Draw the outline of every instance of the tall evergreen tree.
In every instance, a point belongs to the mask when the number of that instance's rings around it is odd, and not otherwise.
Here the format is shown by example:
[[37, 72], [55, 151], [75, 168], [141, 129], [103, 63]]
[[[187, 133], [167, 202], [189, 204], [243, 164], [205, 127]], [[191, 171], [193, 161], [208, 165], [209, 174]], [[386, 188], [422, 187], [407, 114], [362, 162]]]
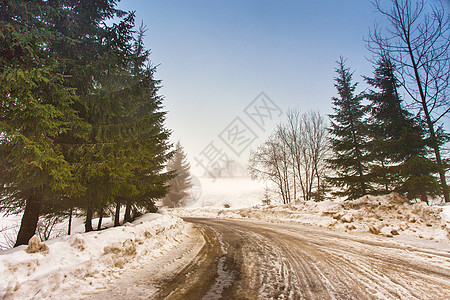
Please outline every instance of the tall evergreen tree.
[[408, 96], [411, 106], [416, 108], [427, 129], [429, 144], [433, 150], [435, 161], [438, 167], [441, 189], [445, 202], [450, 202], [450, 194], [447, 184], [446, 173], [448, 166], [442, 154], [443, 139], [446, 135], [443, 129], [442, 119], [450, 113], [450, 99], [448, 95], [450, 84], [450, 18], [443, 1], [407, 0], [394, 0], [390, 1], [393, 6], [384, 8], [385, 1], [374, 0], [372, 2], [376, 10], [388, 21], [383, 23], [387, 27], [381, 26], [376, 28], [370, 33], [368, 46], [370, 50], [377, 55], [388, 55], [398, 65], [397, 77]]
[[11, 213], [23, 212], [22, 222], [15, 245], [25, 244], [34, 233], [43, 202], [51, 198], [57, 193], [67, 193], [72, 177], [71, 167], [64, 158], [60, 146], [55, 143], [55, 139], [59, 134], [71, 131], [82, 123], [72, 105], [78, 100], [72, 87], [67, 85], [65, 69], [67, 57], [61, 56], [53, 50], [56, 45], [72, 45], [73, 41], [57, 29], [56, 21], [61, 17], [72, 13], [62, 6], [52, 6], [43, 1], [0, 1], [0, 126], [1, 138], [0, 145], [2, 210]]
[[186, 155], [180, 141], [178, 141], [175, 148], [173, 155], [167, 164], [167, 170], [174, 173], [176, 175], [169, 181], [170, 189], [168, 194], [163, 200], [163, 204], [167, 206], [172, 207], [180, 206], [182, 203], [182, 201], [188, 194], [187, 190], [192, 187], [190, 169], [190, 164], [187, 162]]
[[[73, 157], [95, 158], [104, 154], [104, 150], [96, 153], [95, 145], [85, 146], [97, 135], [90, 121], [96, 117], [92, 112], [96, 108], [109, 112], [100, 102], [106, 98], [97, 97], [103, 83], [101, 79], [118, 70], [115, 66], [124, 64], [130, 51], [130, 40], [132, 36], [133, 14], [127, 14], [114, 8], [117, 1], [113, 0], [94, 1], [0, 1], [0, 8], [0, 130], [1, 134], [0, 149], [2, 206], [3, 211], [14, 213], [24, 212], [16, 244], [25, 244], [34, 233], [43, 205], [50, 201], [62, 201], [78, 195], [80, 200], [88, 186], [80, 178], [101, 172], [109, 167], [105, 164], [94, 170], [81, 167], [91, 163], [85, 160], [77, 161]], [[105, 21], [117, 17], [120, 21], [108, 27]], [[97, 186], [102, 186], [105, 177], [97, 181]]]
[[330, 142], [333, 155], [328, 161], [333, 170], [335, 170], [335, 176], [328, 178], [333, 185], [343, 189], [335, 194], [345, 196], [349, 199], [355, 199], [371, 191], [369, 184], [368, 173], [370, 158], [367, 152], [367, 121], [364, 119], [366, 108], [361, 102], [363, 98], [361, 95], [355, 95], [355, 90], [358, 83], [352, 83], [352, 74], [349, 69], [345, 67], [345, 61], [341, 56], [336, 71], [338, 75], [335, 79], [335, 86], [338, 92], [339, 97], [332, 97], [335, 113], [331, 115]]
[[162, 97], [158, 95], [160, 81], [154, 79], [155, 68], [149, 64], [150, 51], [144, 49], [143, 39], [146, 28], [141, 24], [134, 44], [131, 63], [129, 68], [133, 83], [128, 94], [131, 98], [128, 103], [133, 103], [129, 107], [129, 121], [133, 126], [134, 141], [132, 151], [133, 155], [128, 158], [129, 164], [127, 165], [133, 176], [132, 181], [124, 181], [123, 191], [119, 197], [126, 207], [124, 221], [130, 221], [132, 208], [142, 208], [151, 211], [155, 211], [154, 200], [163, 198], [168, 193], [167, 182], [173, 176], [168, 172], [163, 172], [171, 154], [169, 140], [170, 133], [164, 126], [166, 112], [162, 111]]
[[370, 132], [372, 139], [369, 146], [374, 163], [371, 167], [371, 178], [374, 183], [382, 186], [386, 192], [394, 190], [407, 193], [409, 197], [419, 197], [423, 200], [427, 200], [427, 194], [435, 195], [439, 189], [439, 184], [433, 174], [437, 172], [437, 166], [428, 158], [429, 150], [426, 145], [425, 130], [421, 123], [402, 107], [402, 100], [397, 90], [399, 84], [394, 76], [395, 68], [389, 58], [385, 56], [378, 60], [377, 67], [374, 72], [374, 78], [365, 77], [367, 83], [380, 91], [370, 91], [366, 97], [371, 101], [370, 110]]
[[164, 197], [167, 190], [165, 183], [170, 177], [162, 171], [169, 156], [168, 130], [164, 129], [165, 112], [161, 111], [162, 105], [162, 97], [158, 95], [160, 81], [154, 79], [155, 68], [148, 63], [150, 51], [144, 49], [143, 42], [144, 27], [139, 31], [136, 39], [131, 36], [133, 21], [132, 19], [122, 25], [121, 33], [124, 46], [122, 50], [109, 47], [110, 51], [105, 51], [102, 57], [101, 67], [106, 71], [94, 75], [95, 84], [89, 94], [83, 96], [86, 105], [79, 113], [91, 126], [91, 134], [81, 143], [77, 143], [75, 136], [68, 139], [74, 142], [68, 152], [74, 165], [78, 166], [76, 174], [86, 189], [81, 195], [78, 205], [86, 210], [85, 231], [93, 230], [91, 222], [94, 212], [103, 210], [105, 206], [116, 205], [115, 226], [119, 225], [119, 216], [122, 205], [126, 205], [125, 221], [130, 221], [132, 206], [151, 209], [155, 199]]

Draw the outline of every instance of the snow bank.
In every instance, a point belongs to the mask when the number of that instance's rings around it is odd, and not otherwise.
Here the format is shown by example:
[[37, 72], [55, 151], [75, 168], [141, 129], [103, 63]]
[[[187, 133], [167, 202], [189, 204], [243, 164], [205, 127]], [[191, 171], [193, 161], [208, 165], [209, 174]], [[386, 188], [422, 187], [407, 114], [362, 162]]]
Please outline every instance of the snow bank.
[[174, 209], [172, 213], [179, 216], [196, 217], [211, 217], [261, 220], [271, 222], [294, 222], [309, 225], [316, 225], [334, 230], [343, 231], [369, 232], [373, 234], [391, 237], [398, 235], [405, 235], [430, 240], [449, 241], [450, 227], [450, 206], [430, 206], [422, 202], [410, 204], [408, 200], [395, 193], [379, 196], [365, 196], [353, 201], [328, 201], [318, 202], [310, 201], [300, 202], [296, 204], [272, 206], [255, 206], [251, 208], [233, 209], [206, 208], [198, 209]]
[[26, 253], [27, 246], [21, 246], [13, 249], [0, 252], [0, 298], [9, 299], [50, 298], [57, 299], [75, 297], [80, 298], [83, 294], [87, 295], [97, 290], [107, 283], [118, 277], [128, 269], [138, 267], [144, 263], [160, 257], [178, 245], [190, 235], [193, 226], [176, 217], [158, 214], [148, 214], [141, 217], [132, 223], [127, 223], [123, 226], [108, 229], [101, 231], [66, 236], [47, 241], [48, 250], [36, 253]]
[[[443, 219], [446, 223], [450, 223], [450, 208], [450, 203], [447, 203], [442, 206], [442, 210], [441, 214], [443, 218]], [[449, 225], [448, 227], [450, 227], [450, 224]]]
[[[19, 230], [22, 217], [21, 213], [17, 215], [0, 215], [0, 251], [13, 248]], [[68, 217], [61, 222], [56, 223], [53, 227], [48, 238], [49, 239], [53, 239], [62, 236], [67, 235], [68, 223]], [[75, 212], [72, 218], [72, 226], [71, 230], [72, 234], [77, 233], [85, 233], [85, 216], [77, 216]], [[109, 217], [104, 217], [102, 221], [102, 229], [113, 227], [114, 223], [114, 216]], [[92, 219], [92, 227], [97, 229], [99, 218]], [[122, 207], [120, 214], [120, 222], [123, 223], [125, 207]], [[42, 220], [39, 220], [37, 230], [39, 230], [39, 225]]]

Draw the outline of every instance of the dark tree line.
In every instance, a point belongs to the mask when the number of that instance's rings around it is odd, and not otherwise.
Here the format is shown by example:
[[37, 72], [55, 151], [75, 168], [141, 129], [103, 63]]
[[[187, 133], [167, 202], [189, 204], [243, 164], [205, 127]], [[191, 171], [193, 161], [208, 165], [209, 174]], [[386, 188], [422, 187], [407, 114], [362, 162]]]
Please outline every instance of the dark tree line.
[[440, 181], [440, 188], [446, 202], [450, 202], [450, 198], [446, 178], [447, 162], [442, 158], [441, 149], [446, 139], [446, 135], [443, 130], [442, 125], [443, 118], [447, 116], [450, 109], [450, 15], [440, 0], [433, 4], [427, 2], [423, 0], [392, 0], [392, 8], [386, 8], [381, 5], [380, 1], [374, 0], [373, 3], [377, 11], [384, 17], [388, 24], [385, 28], [377, 26], [370, 34], [367, 47], [378, 57], [387, 56], [396, 67], [394, 71], [398, 83], [408, 96], [410, 103], [419, 114], [424, 126], [428, 140], [428, 145], [432, 149]]
[[[436, 176], [438, 169], [437, 163], [429, 158], [431, 149], [430, 140], [427, 136], [424, 122], [419, 118], [414, 116], [404, 108], [403, 102], [398, 90], [399, 84], [394, 75], [396, 67], [388, 57], [381, 57], [376, 64], [373, 78], [364, 77], [371, 89], [355, 96], [356, 83], [352, 82], [352, 74], [342, 58], [338, 63], [337, 74], [335, 86], [338, 91], [339, 97], [333, 97], [334, 109], [335, 113], [331, 115], [330, 142], [333, 155], [328, 161], [335, 175], [329, 177], [330, 183], [342, 189], [334, 194], [354, 199], [369, 193], [385, 193], [396, 191], [405, 194], [410, 198], [419, 198], [426, 202], [429, 196], [436, 196], [440, 190]], [[363, 104], [364, 99], [369, 101], [367, 105]]]
[[381, 194], [396, 191], [411, 198], [419, 198], [423, 201], [428, 201], [429, 197], [441, 194], [442, 190], [437, 178], [439, 170], [437, 162], [430, 157], [433, 151], [432, 140], [427, 131], [426, 122], [406, 109], [399, 91], [401, 85], [395, 76], [396, 68], [392, 61], [386, 55], [376, 61], [373, 77], [363, 77], [370, 88], [360, 93], [356, 93], [357, 84], [353, 79], [353, 73], [345, 65], [345, 60], [341, 58], [336, 69], [335, 85], [338, 96], [332, 98], [334, 113], [330, 115], [330, 126], [327, 131], [326, 122], [319, 113], [300, 113], [296, 110], [288, 111], [285, 124], [280, 124], [272, 135], [260, 146], [250, 154], [249, 169], [252, 178], [272, 181], [285, 205], [301, 198], [305, 200], [322, 200], [328, 188], [327, 182], [339, 189], [333, 194], [355, 199], [367, 194]]
[[[425, 200], [430, 196], [442, 194], [446, 202], [450, 201], [446, 179], [447, 163], [441, 153], [442, 146], [449, 140], [442, 126], [443, 119], [450, 110], [449, 94], [450, 90], [450, 16], [440, 1], [434, 6], [422, 0], [391, 0], [392, 8], [384, 8], [378, 0], [373, 0], [374, 8], [386, 19], [385, 27], [378, 25], [369, 33], [368, 48], [374, 55], [375, 72], [373, 78], [364, 78], [373, 90], [354, 96], [355, 84], [351, 82], [351, 72], [344, 67], [344, 62], [340, 60], [335, 84], [340, 97], [333, 99], [335, 114], [330, 115], [334, 122], [331, 129], [334, 157], [328, 161], [336, 170], [336, 175], [329, 179], [337, 186], [344, 188], [342, 193], [350, 198], [355, 198], [369, 192], [382, 190], [386, 192], [394, 190], [405, 193], [410, 197]], [[400, 91], [406, 96], [407, 104], [403, 104]], [[367, 106], [362, 104], [362, 99], [366, 99], [371, 103]]]
[[[92, 219], [95, 214], [101, 219], [107, 209], [114, 205], [117, 226], [121, 207], [125, 206], [125, 221], [131, 220], [132, 211], [140, 208], [149, 210], [154, 209], [154, 201], [165, 196], [168, 188], [166, 184], [173, 174], [163, 171], [170, 154], [169, 131], [164, 128], [165, 113], [162, 109], [162, 97], [157, 94], [161, 82], [154, 79], [155, 69], [149, 62], [149, 51], [143, 46], [144, 26], [136, 30], [133, 12], [125, 12], [117, 9], [115, 0], [78, 1], [72, 0], [35, 1], [0, 1], [0, 194], [1, 200], [0, 211], [13, 214], [24, 213], [15, 245], [25, 244], [34, 233], [39, 218], [54, 215], [71, 217], [73, 212], [82, 212], [86, 217], [86, 231], [93, 230]], [[108, 20], [115, 21], [110, 26]]]
[[[439, 168], [437, 161], [432, 158], [433, 148], [433, 141], [428, 132], [426, 123], [423, 119], [407, 110], [399, 90], [402, 85], [396, 77], [396, 66], [388, 56], [382, 56], [375, 62], [373, 77], [363, 77], [369, 88], [360, 93], [355, 92], [358, 84], [354, 81], [352, 72], [345, 65], [345, 60], [341, 58], [336, 69], [335, 85], [338, 95], [332, 98], [334, 113], [330, 115], [330, 125], [327, 131], [325, 119], [318, 113], [300, 113], [296, 110], [288, 110], [286, 122], [279, 125], [273, 134], [260, 146], [250, 153], [249, 170], [253, 178], [268, 180], [274, 184], [284, 204], [290, 203], [300, 198], [304, 200], [322, 200], [328, 188], [327, 182], [339, 189], [332, 192], [336, 195], [355, 199], [367, 194], [383, 194], [395, 191], [405, 195], [411, 199], [420, 199], [427, 202], [432, 197], [442, 194], [443, 190], [438, 180]], [[439, 133], [438, 138], [440, 147], [446, 138]]]

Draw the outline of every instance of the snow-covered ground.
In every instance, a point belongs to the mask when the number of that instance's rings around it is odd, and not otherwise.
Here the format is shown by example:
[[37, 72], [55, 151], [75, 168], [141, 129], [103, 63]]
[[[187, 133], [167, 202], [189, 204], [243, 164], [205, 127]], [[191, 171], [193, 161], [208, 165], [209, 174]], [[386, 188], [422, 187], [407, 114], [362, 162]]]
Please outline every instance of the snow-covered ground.
[[[20, 225], [22, 214], [14, 215], [0, 215], [0, 251], [12, 248], [15, 242]], [[66, 235], [68, 230], [68, 217], [62, 221], [56, 223], [50, 232], [48, 239], [51, 239]], [[74, 215], [72, 219], [71, 230], [71, 234], [81, 233], [85, 232], [84, 222], [85, 224], [85, 216], [82, 217]], [[113, 227], [114, 221], [114, 216], [102, 218], [102, 229]], [[99, 219], [95, 217], [92, 221], [92, 227], [97, 228]], [[121, 212], [120, 222], [123, 223], [124, 209]], [[39, 226], [45, 222], [43, 220], [39, 220], [38, 225], [38, 232], [39, 230]]]
[[187, 204], [187, 207], [191, 208], [210, 207], [221, 208], [225, 207], [238, 208], [251, 207], [261, 203], [264, 190], [264, 185], [260, 182], [251, 180], [249, 177], [243, 176], [242, 177], [226, 178], [219, 178], [197, 177], [198, 181], [194, 187], [201, 190], [200, 197], [194, 201]]
[[[83, 228], [82, 219], [74, 219], [73, 234], [52, 239], [44, 243], [49, 247], [42, 246], [44, 251], [28, 254], [26, 245], [0, 252], [0, 298], [11, 299], [45, 298], [60, 299], [89, 297], [98, 292], [108, 292], [115, 289], [114, 282], [126, 274], [135, 274], [139, 278], [140, 270], [145, 264], [145, 272], [156, 281], [163, 265], [167, 274], [179, 269], [193, 259], [204, 241], [191, 223], [184, 222], [179, 216], [236, 219], [244, 219], [276, 223], [293, 223], [318, 226], [332, 230], [364, 235], [370, 239], [392, 239], [396, 242], [450, 252], [450, 205], [438, 206], [429, 206], [424, 203], [411, 204], [405, 199], [396, 194], [381, 196], [365, 196], [355, 201], [329, 200], [321, 202], [303, 201], [288, 205], [281, 205], [272, 198], [272, 205], [262, 205], [265, 185], [245, 177], [236, 178], [201, 178], [196, 188], [201, 191], [201, 195], [197, 200], [190, 203], [187, 208], [170, 209], [161, 209], [162, 214], [146, 214], [132, 223], [128, 223], [123, 226], [82, 234]], [[17, 216], [1, 219], [0, 225], [9, 226], [21, 220]], [[112, 220], [104, 219], [104, 226], [111, 225]], [[67, 224], [59, 224], [65, 229]]]
[[192, 224], [183, 222], [180, 218], [159, 214], [146, 214], [132, 223], [128, 223], [123, 226], [93, 232], [61, 237], [47, 241], [48, 250], [35, 253], [27, 253], [27, 246], [21, 246], [13, 249], [0, 252], [0, 299], [26, 299], [33, 298], [46, 299], [50, 298], [56, 299], [78, 298], [100, 290], [113, 280], [119, 277], [125, 272], [160, 258], [173, 249], [181, 245], [194, 234]]
[[[237, 219], [251, 219], [272, 222], [290, 223], [292, 222], [323, 227], [338, 231], [365, 233], [369, 233], [380, 236], [390, 237], [420, 246], [431, 243], [438, 243], [437, 247], [445, 247], [450, 250], [450, 204], [429, 206], [425, 203], [410, 204], [408, 200], [394, 193], [382, 196], [366, 196], [353, 201], [344, 201], [340, 199], [319, 202], [309, 201], [298, 201], [294, 204], [286, 205], [275, 204], [266, 206], [261, 204], [264, 197], [264, 186], [260, 183], [244, 178], [235, 178], [219, 179], [215, 181], [207, 180], [203, 186], [203, 193], [199, 201], [186, 208], [173, 209], [169, 213], [179, 216]], [[272, 194], [272, 203], [276, 203], [276, 198]]]

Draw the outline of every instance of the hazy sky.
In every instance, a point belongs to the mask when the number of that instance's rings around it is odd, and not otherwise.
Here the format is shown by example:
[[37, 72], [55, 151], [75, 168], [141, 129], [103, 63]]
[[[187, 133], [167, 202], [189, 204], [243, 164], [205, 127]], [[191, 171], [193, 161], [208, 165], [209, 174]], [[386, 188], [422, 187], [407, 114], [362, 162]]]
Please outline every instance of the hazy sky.
[[[354, 70], [354, 79], [362, 83], [361, 75], [371, 75], [373, 70], [366, 58], [371, 56], [365, 48], [364, 40], [376, 19], [381, 19], [368, 0], [272, 1], [265, 0], [243, 1], [232, 0], [222, 1], [204, 0], [166, 1], [122, 0], [119, 6], [125, 10], [136, 10], [136, 23], [143, 21], [148, 28], [145, 45], [152, 50], [151, 60], [154, 65], [158, 65], [156, 77], [163, 80], [161, 92], [165, 97], [164, 105], [168, 113], [166, 125], [173, 130], [172, 140], [180, 139], [195, 168], [195, 157], [199, 158], [207, 152], [211, 155], [213, 148], [227, 154], [231, 158], [245, 158], [249, 148], [254, 148], [262, 141], [269, 128], [267, 124], [262, 129], [243, 110], [263, 91], [282, 111], [290, 107], [296, 107], [303, 111], [318, 110], [325, 114], [331, 113], [331, 98], [336, 93], [333, 83], [335, 62], [341, 55], [347, 58], [347, 66]], [[234, 129], [253, 132], [240, 140], [235, 134], [231, 148], [225, 143]]]

